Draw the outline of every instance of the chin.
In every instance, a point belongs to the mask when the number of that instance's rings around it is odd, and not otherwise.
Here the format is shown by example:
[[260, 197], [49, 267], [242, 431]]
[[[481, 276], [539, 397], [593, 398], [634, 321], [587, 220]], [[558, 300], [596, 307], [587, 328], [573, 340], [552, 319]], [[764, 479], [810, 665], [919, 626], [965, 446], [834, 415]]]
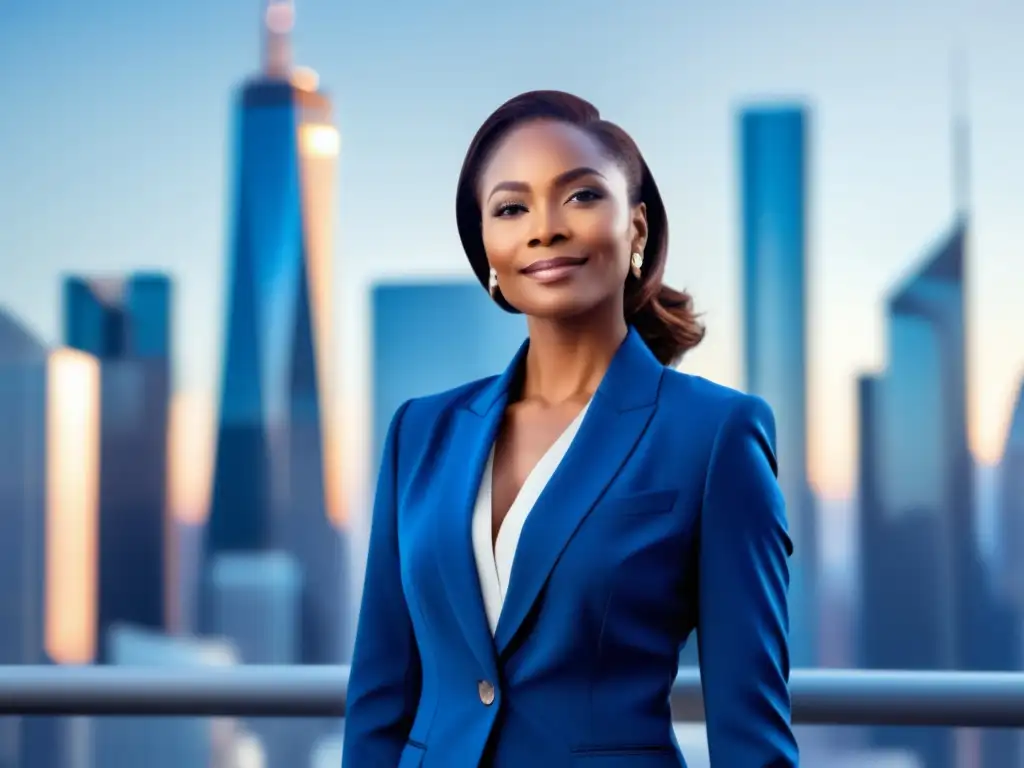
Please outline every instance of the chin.
[[522, 292], [514, 298], [506, 297], [510, 304], [527, 316], [548, 320], [570, 319], [588, 313], [601, 303], [600, 298], [596, 299], [570, 286], [554, 289], [547, 287]]

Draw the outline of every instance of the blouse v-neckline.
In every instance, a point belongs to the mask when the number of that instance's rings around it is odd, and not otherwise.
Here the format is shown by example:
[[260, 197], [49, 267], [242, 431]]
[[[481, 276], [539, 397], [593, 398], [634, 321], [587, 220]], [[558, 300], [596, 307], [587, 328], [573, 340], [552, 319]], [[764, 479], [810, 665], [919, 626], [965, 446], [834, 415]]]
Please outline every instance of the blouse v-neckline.
[[472, 542], [484, 605], [491, 634], [495, 632], [510, 580], [513, 562], [523, 528], [530, 513], [573, 442], [589, 407], [589, 401], [532, 468], [508, 510], [495, 538], [493, 532], [492, 488], [495, 445], [491, 446], [475, 504], [472, 522]]

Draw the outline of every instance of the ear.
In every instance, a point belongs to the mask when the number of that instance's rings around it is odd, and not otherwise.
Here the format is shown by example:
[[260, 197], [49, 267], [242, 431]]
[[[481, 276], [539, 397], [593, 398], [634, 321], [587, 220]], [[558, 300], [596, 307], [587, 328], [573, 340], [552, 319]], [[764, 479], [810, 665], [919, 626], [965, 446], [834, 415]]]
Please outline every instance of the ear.
[[643, 254], [647, 243], [649, 233], [645, 203], [642, 202], [633, 207], [631, 219], [631, 236], [630, 240], [631, 244], [632, 252], [638, 252]]

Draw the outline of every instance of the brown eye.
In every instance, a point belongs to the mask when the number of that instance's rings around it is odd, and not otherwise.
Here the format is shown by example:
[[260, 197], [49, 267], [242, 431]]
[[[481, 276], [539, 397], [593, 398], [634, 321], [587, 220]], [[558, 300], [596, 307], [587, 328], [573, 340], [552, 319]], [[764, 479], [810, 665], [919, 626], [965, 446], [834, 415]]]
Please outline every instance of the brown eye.
[[569, 198], [569, 201], [588, 203], [602, 199], [602, 195], [596, 191], [587, 189], [576, 192]]
[[493, 215], [496, 217], [509, 217], [525, 211], [525, 207], [519, 203], [504, 203], [495, 210]]

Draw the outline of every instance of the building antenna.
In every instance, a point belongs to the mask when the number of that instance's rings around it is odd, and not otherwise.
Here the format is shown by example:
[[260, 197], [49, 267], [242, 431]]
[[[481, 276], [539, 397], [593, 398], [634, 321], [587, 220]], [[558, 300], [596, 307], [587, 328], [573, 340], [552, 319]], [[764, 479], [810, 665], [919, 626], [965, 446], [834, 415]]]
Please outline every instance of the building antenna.
[[292, 62], [291, 35], [295, 18], [294, 0], [266, 0], [263, 24], [263, 72], [268, 77], [276, 79], [287, 79], [291, 76]]
[[970, 200], [970, 133], [967, 68], [967, 58], [964, 49], [960, 48], [954, 52], [951, 58], [950, 87], [951, 94], [952, 144], [952, 180], [955, 215], [959, 218], [965, 217], [969, 214]]

